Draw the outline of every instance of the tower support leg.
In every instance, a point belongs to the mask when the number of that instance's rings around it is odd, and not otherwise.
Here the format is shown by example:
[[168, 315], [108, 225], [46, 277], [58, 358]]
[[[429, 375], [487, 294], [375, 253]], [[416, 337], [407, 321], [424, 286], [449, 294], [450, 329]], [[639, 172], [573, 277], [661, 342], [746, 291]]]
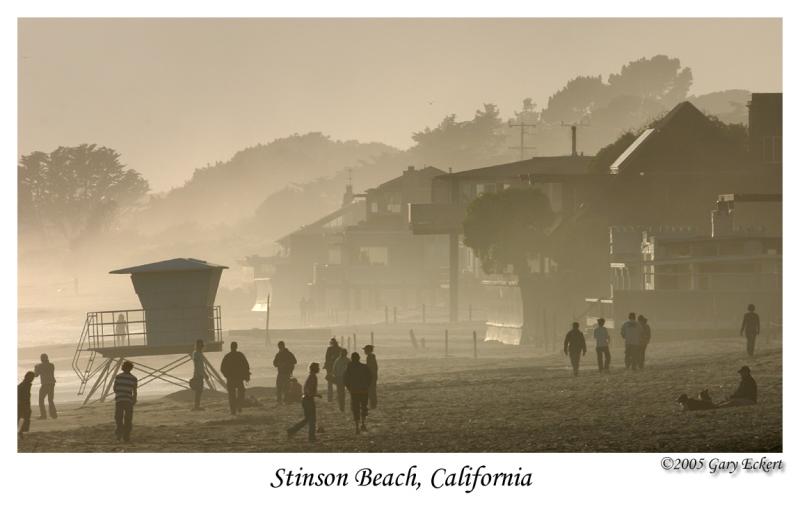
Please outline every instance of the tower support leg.
[[102, 368], [95, 382], [86, 397], [83, 403], [84, 406], [88, 404], [90, 400], [93, 395], [104, 382], [107, 378], [108, 373], [112, 362], [113, 362], [113, 358], [108, 358], [102, 366]]

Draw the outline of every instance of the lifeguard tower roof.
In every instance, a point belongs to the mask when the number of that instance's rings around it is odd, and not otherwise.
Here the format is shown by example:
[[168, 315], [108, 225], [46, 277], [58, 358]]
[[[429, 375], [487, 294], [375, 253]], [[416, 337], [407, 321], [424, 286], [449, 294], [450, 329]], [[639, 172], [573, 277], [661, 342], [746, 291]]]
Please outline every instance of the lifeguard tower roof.
[[109, 272], [111, 274], [128, 274], [145, 273], [195, 271], [200, 271], [218, 269], [227, 269], [227, 266], [219, 265], [193, 258], [175, 258], [167, 260], [151, 263], [114, 270]]

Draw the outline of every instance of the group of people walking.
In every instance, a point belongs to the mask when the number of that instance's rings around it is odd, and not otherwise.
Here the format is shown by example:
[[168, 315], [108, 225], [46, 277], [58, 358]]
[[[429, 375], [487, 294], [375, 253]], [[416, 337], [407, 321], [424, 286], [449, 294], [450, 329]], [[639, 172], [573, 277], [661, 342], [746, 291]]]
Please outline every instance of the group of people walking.
[[[639, 370], [644, 367], [645, 351], [651, 340], [651, 329], [648, 323], [648, 319], [641, 314], [637, 317], [636, 313], [630, 313], [626, 322], [622, 325], [620, 332], [625, 344], [624, 360], [626, 369]], [[585, 338], [578, 322], [573, 322], [571, 330], [566, 334], [564, 341], [564, 354], [569, 356], [574, 376], [579, 374], [581, 356], [585, 356], [587, 349]], [[593, 335], [596, 343], [596, 349], [598, 369], [601, 373], [608, 373], [610, 368], [611, 351], [610, 353], [611, 338], [606, 327], [604, 318], [599, 318], [593, 331]]]
[[[366, 422], [369, 410], [377, 408], [377, 389], [378, 365], [373, 345], [366, 345], [363, 349], [366, 356], [366, 363], [361, 363], [361, 355], [357, 352], [348, 355], [348, 350], [340, 346], [335, 338], [332, 338], [326, 351], [323, 368], [326, 372], [325, 379], [327, 383], [327, 402], [336, 401], [340, 411], [344, 412], [345, 408], [346, 393], [350, 392], [350, 405], [356, 434], [367, 430]], [[308, 441], [316, 441], [316, 398], [323, 398], [318, 391], [318, 375], [320, 371], [320, 363], [314, 362], [309, 365], [309, 374], [304, 384], [302, 401], [303, 419], [288, 428], [287, 433], [291, 437], [304, 427], [308, 427]], [[277, 368], [283, 348], [281, 341], [274, 363]]]

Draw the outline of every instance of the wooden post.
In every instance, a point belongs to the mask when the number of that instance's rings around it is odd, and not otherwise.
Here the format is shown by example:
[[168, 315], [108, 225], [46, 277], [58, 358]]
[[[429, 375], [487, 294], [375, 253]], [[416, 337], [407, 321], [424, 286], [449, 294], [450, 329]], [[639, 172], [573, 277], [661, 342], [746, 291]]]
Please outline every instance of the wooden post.
[[472, 333], [473, 339], [473, 352], [474, 358], [477, 358], [477, 333], [474, 329]]
[[356, 350], [357, 346], [357, 337], [356, 333], [353, 333], [353, 349]]
[[370, 345], [373, 345], [374, 347], [374, 332], [371, 331], [370, 334]]
[[444, 354], [446, 358], [448, 356], [449, 344], [449, 332], [446, 328], [445, 331], [444, 337], [445, 343], [445, 350]]

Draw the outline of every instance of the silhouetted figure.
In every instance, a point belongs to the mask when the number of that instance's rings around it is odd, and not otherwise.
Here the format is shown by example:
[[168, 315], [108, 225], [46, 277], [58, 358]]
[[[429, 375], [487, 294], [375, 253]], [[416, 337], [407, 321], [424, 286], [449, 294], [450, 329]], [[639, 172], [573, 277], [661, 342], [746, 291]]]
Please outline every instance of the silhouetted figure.
[[717, 405], [718, 408], [753, 405], [757, 403], [757, 385], [751, 374], [749, 366], [743, 366], [738, 371], [741, 378], [740, 383], [733, 395], [729, 396], [727, 400]]
[[200, 405], [204, 384], [204, 380], [208, 378], [205, 369], [204, 354], [203, 356], [204, 341], [199, 338], [196, 342], [195, 350], [192, 354], [193, 368], [193, 376], [190, 382], [190, 387], [194, 392], [194, 404], [193, 411], [199, 411], [204, 409]]
[[639, 364], [640, 368], [644, 368], [646, 351], [651, 339], [651, 328], [646, 317], [639, 313], [637, 320], [641, 327], [641, 342], [639, 352]]
[[230, 347], [230, 352], [225, 355], [221, 363], [220, 370], [225, 378], [228, 392], [231, 414], [235, 415], [241, 413], [245, 398], [245, 387], [244, 382], [249, 382], [251, 374], [249, 364], [244, 354], [238, 351], [238, 342], [231, 342]]
[[621, 335], [625, 342], [625, 365], [626, 369], [631, 369], [636, 370], [640, 368], [640, 358], [641, 352], [640, 350], [642, 331], [641, 325], [637, 322], [635, 313], [630, 312], [627, 320], [620, 329]]
[[302, 400], [303, 388], [295, 377], [290, 377], [286, 386], [284, 401], [287, 404], [300, 403]]
[[369, 408], [374, 410], [377, 406], [377, 391], [378, 369], [378, 365], [376, 357], [374, 353], [374, 346], [370, 344], [363, 347], [363, 349], [366, 355], [366, 364], [371, 373], [371, 380], [368, 394]]
[[676, 401], [683, 406], [684, 411], [707, 410], [716, 408], [709, 394], [707, 389], [700, 392], [698, 399], [690, 398], [685, 394], [681, 394]]
[[759, 316], [755, 311], [755, 307], [753, 304], [749, 304], [747, 308], [747, 312], [744, 314], [740, 331], [740, 336], [745, 336], [747, 341], [746, 347], [748, 355], [752, 357], [754, 355], [755, 341], [756, 336], [760, 333], [760, 320]]
[[569, 356], [572, 366], [574, 376], [578, 376], [579, 370], [579, 364], [581, 355], [585, 355], [586, 351], [586, 345], [584, 335], [579, 329], [579, 322], [572, 322], [572, 329], [566, 334], [564, 342], [564, 354]]
[[335, 377], [337, 398], [338, 405], [340, 411], [344, 411], [346, 395], [346, 387], [344, 381], [345, 373], [350, 362], [349, 358], [347, 354], [347, 349], [342, 348], [340, 356], [334, 363], [333, 372]]
[[596, 341], [596, 349], [598, 368], [600, 372], [608, 372], [610, 364], [610, 336], [604, 325], [605, 321], [604, 317], [597, 320], [597, 327], [593, 330], [593, 335]]
[[371, 383], [371, 373], [368, 367], [364, 364], [360, 362], [360, 356], [357, 352], [351, 353], [351, 361], [345, 373], [345, 384], [350, 393], [351, 399], [351, 408], [354, 420], [356, 435], [362, 430], [366, 431], [366, 420], [368, 413], [368, 401], [369, 387]]
[[319, 364], [315, 362], [310, 364], [308, 377], [305, 382], [303, 390], [302, 406], [304, 418], [287, 430], [289, 437], [294, 436], [303, 426], [308, 425], [308, 433], [309, 441], [316, 441], [316, 412], [315, 397], [322, 397], [317, 392], [318, 381], [317, 376], [320, 370]]
[[29, 371], [25, 373], [23, 380], [18, 385], [18, 416], [17, 420], [18, 430], [18, 437], [23, 439], [23, 433], [29, 431], [30, 427], [30, 421], [32, 412], [31, 405], [31, 388], [35, 376], [34, 372]]
[[40, 378], [39, 401], [40, 419], [47, 419], [48, 412], [45, 408], [45, 398], [48, 403], [49, 414], [53, 419], [57, 418], [57, 410], [54, 401], [54, 390], [56, 381], [54, 371], [54, 364], [50, 362], [47, 354], [41, 354], [40, 358], [41, 362], [34, 367], [34, 374]]
[[326, 352], [324, 365], [323, 367], [326, 372], [325, 378], [327, 382], [327, 401], [332, 403], [334, 394], [333, 394], [335, 378], [333, 372], [333, 365], [340, 355], [340, 347], [336, 339], [337, 338], [331, 338]]
[[137, 400], [138, 380], [131, 372], [133, 368], [133, 363], [125, 361], [122, 366], [122, 372], [115, 377], [113, 388], [115, 395], [115, 419], [116, 427], [115, 434], [118, 441], [122, 440], [129, 442], [132, 429], [132, 425], [134, 406]]
[[276, 385], [277, 403], [281, 403], [282, 401], [286, 401], [285, 397], [287, 387], [297, 361], [293, 353], [288, 350], [282, 340], [277, 343], [279, 349], [274, 358], [273, 365], [278, 371], [276, 379]]
[[115, 325], [115, 346], [122, 346], [127, 345], [129, 338], [128, 325], [124, 315], [120, 313]]

